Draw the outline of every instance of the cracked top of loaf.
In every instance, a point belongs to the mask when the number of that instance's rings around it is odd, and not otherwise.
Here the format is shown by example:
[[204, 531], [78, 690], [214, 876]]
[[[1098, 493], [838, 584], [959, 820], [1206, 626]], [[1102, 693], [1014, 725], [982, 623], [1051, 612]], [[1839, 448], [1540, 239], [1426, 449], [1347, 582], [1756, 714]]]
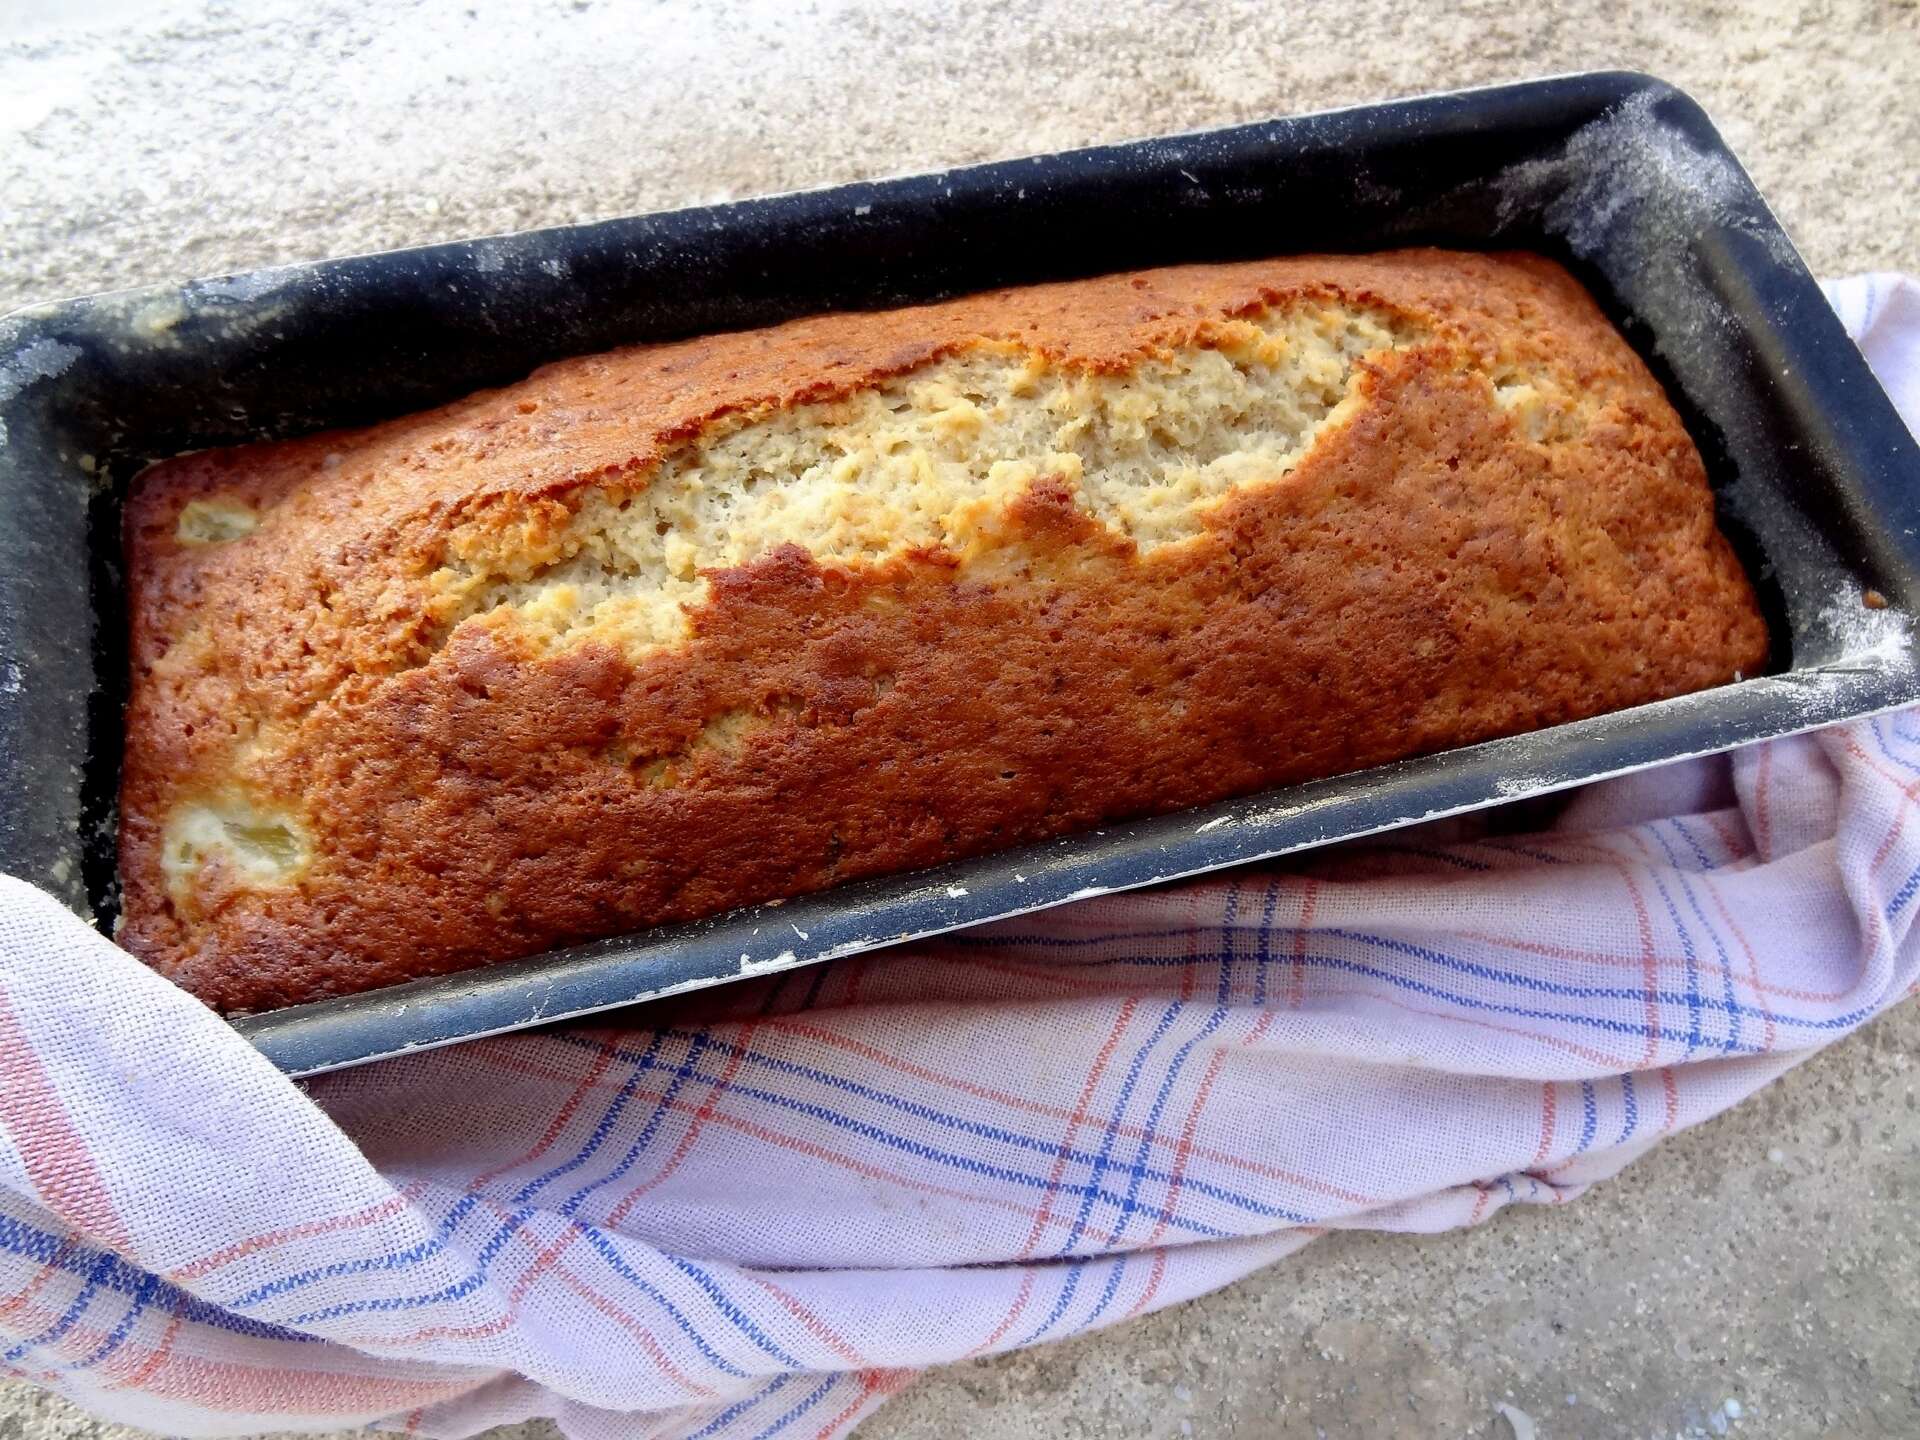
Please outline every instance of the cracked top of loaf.
[[515, 385], [370, 428], [183, 456], [139, 476], [128, 509], [133, 674], [121, 799], [122, 943], [220, 1009], [258, 1010], [458, 968], [1532, 728], [1726, 682], [1765, 663], [1768, 638], [1746, 580], [1718, 529], [1700, 457], [1660, 387], [1575, 281], [1539, 257], [1418, 251], [1173, 268], [997, 292], [891, 312], [838, 315], [559, 362]]

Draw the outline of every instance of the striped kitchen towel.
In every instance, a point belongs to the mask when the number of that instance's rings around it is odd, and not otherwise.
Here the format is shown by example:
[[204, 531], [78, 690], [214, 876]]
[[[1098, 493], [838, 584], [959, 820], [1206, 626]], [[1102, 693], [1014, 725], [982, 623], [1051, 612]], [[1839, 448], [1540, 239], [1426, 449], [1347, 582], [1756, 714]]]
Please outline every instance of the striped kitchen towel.
[[[497, 1038], [294, 1085], [207, 1012], [29, 887], [0, 880], [0, 1365], [117, 1420], [193, 1436], [381, 1423], [443, 1437], [546, 1415], [577, 1439], [842, 1434], [923, 1366], [1085, 1332], [1217, 1287], [1341, 1227], [1423, 1231], [1481, 1223], [1509, 1204], [1561, 1204], [1676, 1131], [1712, 1116], [1909, 993], [1920, 975], [1920, 710], [1840, 727], [1583, 790], [1536, 834], [1482, 817], [1158, 891], [1107, 899], [721, 990], [608, 1024]], [[1920, 406], [1920, 286], [1882, 275], [1837, 286], [1834, 301], [1913, 419]]]

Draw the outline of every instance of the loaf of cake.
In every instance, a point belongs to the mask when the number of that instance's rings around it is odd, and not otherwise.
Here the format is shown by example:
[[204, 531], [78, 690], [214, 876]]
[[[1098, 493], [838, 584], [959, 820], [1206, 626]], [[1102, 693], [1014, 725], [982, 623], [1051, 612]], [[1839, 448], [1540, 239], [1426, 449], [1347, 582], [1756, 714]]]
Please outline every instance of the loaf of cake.
[[1413, 251], [1164, 269], [997, 292], [886, 313], [849, 313], [564, 361], [508, 388], [365, 429], [182, 456], [147, 469], [128, 499], [132, 678], [120, 810], [124, 945], [223, 1012], [256, 1011], [481, 964], [1531, 729], [1725, 683], [1766, 663], [1767, 631], [1715, 514], [1700, 456], [1657, 382], [1571, 276], [1540, 257]]

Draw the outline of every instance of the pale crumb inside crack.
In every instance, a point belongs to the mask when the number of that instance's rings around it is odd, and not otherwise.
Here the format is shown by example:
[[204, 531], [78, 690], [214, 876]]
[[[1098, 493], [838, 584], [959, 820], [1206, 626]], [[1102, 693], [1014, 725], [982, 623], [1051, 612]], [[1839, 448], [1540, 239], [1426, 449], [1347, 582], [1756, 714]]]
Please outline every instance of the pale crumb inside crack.
[[251, 533], [258, 525], [258, 515], [254, 509], [234, 499], [216, 496], [211, 498], [192, 500], [182, 507], [176, 522], [176, 539], [183, 545], [204, 545], [234, 540]]
[[188, 895], [209, 864], [217, 860], [227, 865], [234, 880], [254, 889], [292, 883], [308, 865], [312, 851], [304, 826], [290, 814], [262, 809], [246, 798], [224, 794], [216, 800], [178, 805], [168, 817], [162, 842], [161, 865], [176, 900]]
[[1422, 338], [1398, 316], [1372, 307], [1315, 301], [1220, 323], [1204, 340], [1111, 374], [1061, 367], [1012, 344], [982, 344], [837, 399], [726, 421], [666, 457], [650, 476], [597, 485], [557, 526], [500, 527], [477, 521], [453, 536], [450, 562], [430, 578], [443, 638], [463, 620], [488, 614], [546, 645], [571, 644], [589, 636], [634, 655], [681, 642], [707, 593], [706, 571], [736, 567], [792, 542], [823, 564], [866, 568], [918, 550], [943, 550], [965, 566], [1006, 545], [1009, 509], [1041, 478], [1064, 480], [1089, 515], [1145, 554], [1202, 535], [1209, 509], [1234, 490], [1281, 480], [1358, 405], [1364, 361]]

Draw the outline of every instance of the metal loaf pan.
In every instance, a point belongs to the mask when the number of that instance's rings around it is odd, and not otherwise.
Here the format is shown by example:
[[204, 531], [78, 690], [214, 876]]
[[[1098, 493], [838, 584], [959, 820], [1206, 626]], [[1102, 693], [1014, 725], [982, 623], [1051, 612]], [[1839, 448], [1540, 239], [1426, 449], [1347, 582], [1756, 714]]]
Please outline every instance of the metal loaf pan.
[[147, 460], [179, 451], [357, 423], [437, 404], [568, 354], [770, 322], [828, 308], [888, 306], [990, 287], [1175, 262], [1421, 244], [1533, 248], [1568, 262], [1589, 285], [1669, 389], [1707, 459], [1726, 524], [1757, 582], [1775, 635], [1775, 671], [1707, 693], [965, 862], [471, 972], [238, 1020], [237, 1028], [289, 1073], [305, 1074], [817, 961], [1071, 900], [1302, 849], [1856, 717], [1920, 699], [1911, 617], [1920, 600], [1920, 453], [1753, 186], [1697, 104], [1653, 78], [1605, 72], [1392, 103], [760, 200], [369, 256], [35, 307], [0, 324], [0, 865], [110, 925], [117, 901], [113, 824], [125, 666], [117, 491]]

